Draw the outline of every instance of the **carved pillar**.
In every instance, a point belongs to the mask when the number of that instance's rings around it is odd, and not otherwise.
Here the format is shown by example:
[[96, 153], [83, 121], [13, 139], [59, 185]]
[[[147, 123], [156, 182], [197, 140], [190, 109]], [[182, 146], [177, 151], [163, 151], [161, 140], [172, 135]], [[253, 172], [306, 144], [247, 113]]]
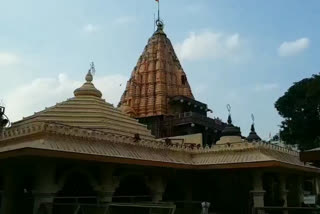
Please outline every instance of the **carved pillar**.
[[62, 187], [55, 182], [56, 166], [53, 164], [45, 164], [47, 165], [42, 165], [37, 167], [35, 171], [36, 171], [35, 176], [35, 182], [33, 190], [34, 198], [34, 203], [33, 214], [43, 213], [47, 214], [51, 214], [53, 206], [54, 198], [56, 194], [61, 188]]
[[[279, 178], [279, 190], [281, 202], [283, 207], [287, 207], [288, 202], [287, 199], [288, 191], [286, 187], [286, 176], [282, 175], [280, 175]], [[288, 212], [289, 211], [284, 211], [283, 214], [287, 214]]]
[[201, 203], [202, 209], [202, 213], [200, 214], [208, 214], [209, 209], [210, 205], [210, 202], [203, 202]]
[[315, 177], [314, 180], [315, 195], [317, 195], [317, 197], [320, 193], [320, 178], [319, 177]]
[[166, 183], [162, 176], [153, 176], [147, 180], [147, 184], [151, 191], [152, 195], [152, 201], [154, 202], [158, 202], [162, 201], [163, 194], [164, 194], [166, 186]]
[[303, 186], [304, 180], [303, 176], [298, 176], [297, 181], [297, 187], [296, 185], [297, 194], [298, 206], [302, 206], [302, 204], [304, 201], [304, 188]]
[[[264, 207], [264, 199], [265, 191], [263, 188], [262, 172], [257, 171], [253, 173], [253, 190], [251, 191], [253, 198], [253, 207]], [[259, 213], [265, 213], [260, 211]]]
[[113, 176], [114, 168], [110, 166], [108, 167], [101, 167], [100, 172], [100, 184], [99, 184], [94, 187], [94, 188], [96, 192], [97, 190], [99, 203], [105, 203], [112, 202], [112, 198], [114, 193], [118, 187], [119, 185], [120, 180], [119, 177]]

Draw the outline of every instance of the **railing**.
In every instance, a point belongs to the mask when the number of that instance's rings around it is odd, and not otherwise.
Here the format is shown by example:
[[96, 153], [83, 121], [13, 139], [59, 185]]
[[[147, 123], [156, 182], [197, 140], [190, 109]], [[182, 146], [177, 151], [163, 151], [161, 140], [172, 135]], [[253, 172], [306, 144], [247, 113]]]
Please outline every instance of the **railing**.
[[320, 208], [310, 207], [255, 207], [257, 208], [253, 208], [253, 210], [252, 214], [291, 214], [320, 214]]
[[82, 214], [86, 213], [105, 214], [132, 213], [149, 214], [151, 213], [172, 214], [176, 213], [175, 212], [176, 206], [172, 203], [153, 203], [142, 202], [138, 203], [118, 203], [96, 204], [91, 204], [69, 203], [59, 203], [49, 204], [53, 210], [52, 214]]
[[173, 126], [182, 125], [190, 123], [194, 123], [202, 125], [208, 127], [214, 127], [220, 130], [224, 129], [223, 128], [223, 124], [221, 121], [213, 119], [198, 113], [194, 112], [183, 112], [185, 113], [175, 114], [173, 118], [169, 118], [165, 120], [169, 122], [170, 121]]

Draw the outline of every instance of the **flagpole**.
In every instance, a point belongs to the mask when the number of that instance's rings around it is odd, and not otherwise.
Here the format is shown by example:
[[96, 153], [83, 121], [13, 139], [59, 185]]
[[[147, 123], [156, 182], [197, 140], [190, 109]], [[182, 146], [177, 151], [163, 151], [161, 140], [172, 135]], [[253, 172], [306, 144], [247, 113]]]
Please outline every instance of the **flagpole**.
[[160, 2], [161, 1], [157, 0], [158, 6], [158, 19], [160, 22]]
[[154, 27], [153, 32], [155, 32], [156, 26], [155, 13], [153, 14], [154, 16]]

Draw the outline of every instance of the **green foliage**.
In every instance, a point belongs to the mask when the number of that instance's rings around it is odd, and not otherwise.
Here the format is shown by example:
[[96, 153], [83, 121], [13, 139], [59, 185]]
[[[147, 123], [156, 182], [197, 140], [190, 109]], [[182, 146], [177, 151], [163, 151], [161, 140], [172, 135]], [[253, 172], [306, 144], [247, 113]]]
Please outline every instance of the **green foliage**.
[[310, 78], [307, 78], [293, 84], [288, 90], [285, 94], [276, 101], [275, 106], [279, 113], [284, 119], [281, 125], [281, 139], [285, 141], [287, 144], [298, 145], [301, 150], [309, 149], [320, 146], [320, 99], [320, 75], [314, 75]]

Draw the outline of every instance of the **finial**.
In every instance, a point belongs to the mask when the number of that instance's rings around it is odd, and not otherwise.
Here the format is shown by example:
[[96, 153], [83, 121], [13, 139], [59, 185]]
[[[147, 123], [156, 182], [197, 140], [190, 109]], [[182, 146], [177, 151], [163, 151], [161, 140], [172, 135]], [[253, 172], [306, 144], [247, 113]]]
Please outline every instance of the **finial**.
[[87, 74], [85, 78], [86, 82], [79, 88], [74, 91], [74, 94], [76, 97], [81, 96], [93, 96], [101, 98], [102, 97], [102, 93], [98, 90], [95, 87], [92, 82], [93, 78], [94, 73], [95, 75], [95, 69], [93, 61], [90, 65], [90, 69], [89, 69]]
[[250, 131], [248, 138], [247, 136], [247, 140], [250, 142], [255, 141], [260, 141], [261, 139], [257, 134], [255, 131], [255, 126], [254, 126], [255, 124], [254, 123], [255, 119], [253, 114], [251, 114], [252, 123], [251, 128], [251, 133]]
[[251, 127], [251, 131], [254, 132], [255, 132], [254, 121], [255, 119], [253, 114], [251, 114], [252, 123]]
[[162, 21], [158, 19], [157, 21], [156, 19], [157, 31], [161, 31], [160, 30], [162, 31], [164, 27], [164, 25]]
[[95, 75], [95, 67], [93, 62], [91, 62], [90, 67], [90, 69], [89, 69], [85, 79], [87, 82], [91, 82], [93, 79], [93, 75]]
[[157, 32], [161, 32], [164, 33], [162, 32], [164, 27], [163, 21], [160, 19], [160, 4], [159, 0], [156, 0], [156, 1], [158, 5], [158, 16], [156, 21], [155, 19], [155, 23], [157, 27]]
[[94, 74], [95, 76], [95, 71], [96, 73], [94, 62], [91, 62], [90, 66], [90, 70], [93, 76]]
[[254, 121], [255, 119], [253, 114], [251, 114], [252, 124], [254, 124]]
[[226, 104], [228, 105], [226, 106], [229, 114], [228, 117], [228, 121], [227, 119], [228, 124], [232, 124], [231, 112], [231, 108], [230, 104]]

